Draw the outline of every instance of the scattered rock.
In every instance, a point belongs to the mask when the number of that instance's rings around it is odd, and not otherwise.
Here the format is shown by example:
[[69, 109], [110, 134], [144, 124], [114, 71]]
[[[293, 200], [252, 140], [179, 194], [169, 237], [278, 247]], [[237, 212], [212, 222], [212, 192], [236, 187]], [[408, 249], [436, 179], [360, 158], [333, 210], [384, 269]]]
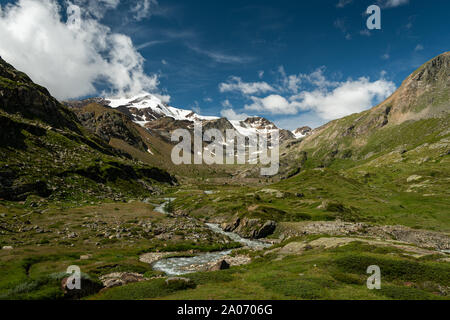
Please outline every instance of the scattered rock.
[[71, 239], [79, 237], [78, 236], [78, 234], [74, 232], [70, 233], [69, 233], [67, 237]]
[[285, 197], [284, 193], [278, 190], [274, 189], [264, 189], [260, 190], [260, 192], [265, 193], [272, 195], [273, 195], [277, 198], [283, 198]]
[[2, 250], [13, 250], [13, 247], [11, 246], [4, 246], [3, 245]]
[[110, 288], [125, 285], [131, 283], [140, 282], [145, 280], [144, 276], [140, 274], [136, 273], [120, 272], [115, 272], [117, 273], [112, 273], [99, 277], [102, 282], [105, 288]]
[[233, 222], [227, 224], [227, 223], [222, 224], [222, 229], [226, 232], [232, 232], [238, 228], [240, 224], [241, 220], [240, 218], [236, 218]]
[[230, 223], [224, 223], [221, 225], [222, 229], [226, 232], [234, 232], [238, 234], [242, 237], [247, 238], [259, 239], [264, 238], [272, 234], [275, 230], [277, 225], [275, 221], [264, 221], [259, 219], [237, 218]]
[[448, 234], [425, 230], [419, 230], [401, 226], [375, 226], [359, 222], [355, 223], [338, 221], [296, 223], [284, 222], [280, 224], [280, 229], [285, 239], [298, 236], [316, 234], [327, 234], [333, 236], [344, 236], [357, 235], [367, 237], [378, 238], [384, 240], [395, 240], [416, 245], [421, 247], [442, 250], [450, 250], [450, 237]]
[[414, 182], [418, 181], [422, 179], [422, 176], [417, 175], [413, 175], [407, 178], [407, 180], [408, 183]]
[[140, 256], [139, 261], [144, 263], [151, 264], [152, 264], [160, 260], [169, 255], [171, 255], [175, 253], [173, 252], [149, 252], [151, 253], [146, 253]]
[[274, 233], [275, 230], [277, 225], [275, 221], [268, 221], [264, 223], [264, 225], [254, 234], [254, 238], [257, 239], [259, 239], [264, 238]]
[[230, 256], [228, 255], [216, 260], [203, 264], [195, 264], [183, 267], [182, 269], [185, 271], [190, 272], [200, 272], [213, 271], [212, 268], [220, 263], [224, 260], [231, 266], [237, 266], [249, 264], [251, 262], [251, 258], [249, 256], [245, 255], [240, 255]]
[[220, 260], [222, 261], [217, 262], [214, 266], [210, 268], [210, 271], [214, 271], [225, 270], [230, 268], [230, 264], [225, 260]]
[[360, 238], [353, 238], [343, 237], [339, 238], [333, 237], [324, 237], [308, 242], [291, 242], [280, 248], [276, 248], [265, 252], [265, 255], [271, 253], [276, 253], [280, 256], [291, 255], [301, 255], [306, 251], [319, 248], [326, 249], [330, 249], [340, 247], [356, 241], [363, 242], [372, 245], [386, 247], [393, 247], [405, 251], [407, 255], [417, 258], [429, 255], [438, 254], [445, 254], [432, 250], [424, 249], [390, 240], [376, 240]]

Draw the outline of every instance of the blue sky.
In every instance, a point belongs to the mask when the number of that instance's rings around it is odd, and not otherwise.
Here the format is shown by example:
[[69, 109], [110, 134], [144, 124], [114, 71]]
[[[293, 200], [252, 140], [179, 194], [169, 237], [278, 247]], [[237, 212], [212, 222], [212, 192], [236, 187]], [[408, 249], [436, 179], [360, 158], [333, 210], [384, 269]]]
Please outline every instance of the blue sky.
[[[385, 98], [416, 68], [436, 55], [449, 50], [450, 36], [449, 18], [450, 2], [443, 0], [426, 1], [418, 0], [322, 0], [318, 1], [264, 0], [213, 0], [157, 0], [103, 0], [97, 3], [98, 14], [94, 10], [91, 0], [78, 0], [71, 2], [84, 10], [90, 10], [90, 16], [97, 24], [110, 28], [110, 33], [128, 36], [132, 41], [132, 49], [145, 59], [138, 67], [154, 82], [144, 78], [151, 90], [170, 97], [170, 104], [176, 107], [193, 109], [205, 115], [225, 115], [238, 118], [247, 115], [262, 115], [289, 129], [304, 125], [317, 126], [335, 118], [365, 109]], [[89, 73], [88, 79], [92, 87], [78, 93], [83, 96], [92, 96], [121, 87], [119, 83]], [[381, 7], [382, 29], [369, 31], [366, 26], [366, 8], [373, 3]], [[0, 55], [9, 57], [32, 73], [38, 70], [8, 53], [5, 42], [3, 48], [0, 39]], [[67, 2], [59, 2], [62, 6], [60, 20], [65, 23]], [[0, 1], [5, 12], [5, 3], [19, 3], [16, 1]], [[70, 87], [59, 95], [68, 98]], [[28, 5], [34, 0], [22, 0], [22, 6]], [[354, 91], [358, 97], [349, 97]], [[84, 78], [80, 74], [77, 83]]]

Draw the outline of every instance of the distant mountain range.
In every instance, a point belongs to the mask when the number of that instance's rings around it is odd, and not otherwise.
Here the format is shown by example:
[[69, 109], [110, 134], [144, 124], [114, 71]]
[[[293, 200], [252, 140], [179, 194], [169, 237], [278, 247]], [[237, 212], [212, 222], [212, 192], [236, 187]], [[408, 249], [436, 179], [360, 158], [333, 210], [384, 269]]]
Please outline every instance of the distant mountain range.
[[279, 129], [282, 142], [283, 140], [303, 138], [311, 133], [312, 129], [308, 127], [303, 127], [292, 132], [288, 130], [280, 129], [272, 122], [262, 117], [255, 116], [242, 120], [230, 120], [223, 118], [212, 116], [206, 116], [200, 115], [191, 110], [186, 110], [173, 107], [162, 101], [162, 99], [156, 95], [148, 93], [143, 93], [130, 98], [94, 98], [78, 101], [66, 101], [65, 104], [71, 107], [79, 108], [94, 102], [117, 110], [127, 115], [136, 123], [144, 127], [151, 128], [156, 126], [150, 123], [161, 119], [167, 117], [173, 118], [182, 128], [183, 121], [196, 122], [200, 121], [209, 124], [208, 127], [214, 127], [213, 124], [218, 125], [214, 128], [221, 130], [234, 128], [240, 134], [246, 136], [258, 133], [269, 133], [275, 130]]
[[[156, 95], [146, 93], [132, 98], [116, 99], [95, 98], [60, 103], [50, 95], [46, 89], [32, 82], [27, 75], [0, 59], [0, 123], [2, 130], [0, 142], [2, 169], [0, 173], [0, 197], [11, 199], [22, 199], [33, 193], [52, 195], [56, 197], [69, 193], [73, 196], [83, 197], [78, 190], [91, 190], [92, 194], [111, 194], [115, 197], [122, 193], [138, 189], [142, 191], [154, 189], [151, 185], [155, 183], [176, 183], [175, 174], [178, 178], [189, 177], [208, 177], [249, 178], [258, 179], [259, 168], [254, 167], [212, 166], [176, 166], [171, 163], [170, 156], [173, 145], [170, 138], [171, 132], [179, 128], [192, 130], [194, 122], [202, 122], [204, 129], [215, 128], [221, 130], [232, 129], [244, 136], [258, 132], [270, 132], [278, 128], [273, 123], [263, 117], [251, 117], [241, 121], [199, 115], [192, 111], [171, 107]], [[447, 161], [449, 152], [450, 70], [450, 53], [446, 52], [426, 63], [407, 78], [399, 89], [385, 101], [372, 109], [333, 121], [315, 130], [305, 126], [292, 131], [281, 129], [280, 173], [278, 179], [295, 176], [307, 168], [374, 166], [385, 166], [412, 158], [416, 163]], [[117, 184], [118, 179], [125, 179], [126, 183]], [[153, 174], [143, 176], [147, 169]]]

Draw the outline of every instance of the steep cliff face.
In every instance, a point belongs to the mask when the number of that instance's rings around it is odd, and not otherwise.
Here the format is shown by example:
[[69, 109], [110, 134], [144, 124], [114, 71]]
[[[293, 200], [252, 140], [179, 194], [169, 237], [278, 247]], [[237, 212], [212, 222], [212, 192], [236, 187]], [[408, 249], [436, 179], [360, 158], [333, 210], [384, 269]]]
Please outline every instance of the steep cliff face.
[[144, 142], [135, 124], [123, 113], [96, 103], [91, 103], [80, 109], [74, 109], [74, 110], [83, 126], [101, 138], [107, 143], [110, 143], [111, 139], [117, 139], [122, 140], [126, 143], [142, 151], [147, 152], [148, 147]]
[[67, 128], [79, 132], [78, 125], [73, 113], [63, 106], [54, 98], [50, 95], [47, 89], [36, 84], [24, 73], [17, 70], [0, 58], [0, 108], [5, 111], [12, 114], [18, 114], [25, 118], [39, 120], [48, 124], [56, 128]]

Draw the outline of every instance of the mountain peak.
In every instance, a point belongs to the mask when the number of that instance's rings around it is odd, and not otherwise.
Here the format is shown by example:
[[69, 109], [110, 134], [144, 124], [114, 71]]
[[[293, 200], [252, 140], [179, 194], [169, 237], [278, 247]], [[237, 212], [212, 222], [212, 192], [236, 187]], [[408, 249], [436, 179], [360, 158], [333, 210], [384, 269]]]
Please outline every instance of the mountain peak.
[[312, 133], [312, 129], [311, 128], [307, 126], [302, 126], [304, 127], [297, 128], [297, 129], [293, 131], [294, 137], [298, 139], [303, 138], [311, 134]]
[[132, 97], [118, 98], [109, 98], [105, 99], [109, 107], [117, 109], [129, 115], [136, 122], [143, 126], [148, 122], [165, 117], [171, 117], [177, 120], [202, 121], [203, 120], [212, 120], [219, 119], [216, 117], [208, 117], [199, 115], [191, 110], [186, 110], [172, 107], [168, 105], [163, 96], [162, 96], [145, 92]]
[[392, 123], [401, 123], [406, 121], [434, 117], [440, 113], [449, 111], [450, 66], [450, 52], [446, 52], [425, 63], [416, 70], [409, 76], [406, 79], [395, 93], [377, 107], [373, 109], [376, 113], [379, 109], [386, 110], [386, 119]]
[[256, 129], [263, 130], [274, 130], [278, 129], [276, 125], [274, 123], [263, 117], [257, 116], [252, 116], [254, 117], [249, 117], [245, 120], [243, 122], [248, 125]]

